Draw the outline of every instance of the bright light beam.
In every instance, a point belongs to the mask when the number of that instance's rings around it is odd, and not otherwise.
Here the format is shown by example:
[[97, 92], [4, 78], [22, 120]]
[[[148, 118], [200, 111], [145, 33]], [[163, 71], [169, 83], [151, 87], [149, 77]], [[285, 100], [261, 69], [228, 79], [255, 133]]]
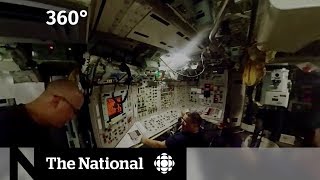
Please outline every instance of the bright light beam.
[[197, 49], [200, 42], [206, 37], [209, 30], [207, 29], [205, 29], [200, 32], [193, 38], [191, 40], [186, 46], [176, 52], [171, 52], [162, 56], [161, 55], [161, 59], [167, 63], [172, 69], [176, 70], [181, 69], [188, 64], [191, 60], [190, 56], [197, 51], [194, 51]]

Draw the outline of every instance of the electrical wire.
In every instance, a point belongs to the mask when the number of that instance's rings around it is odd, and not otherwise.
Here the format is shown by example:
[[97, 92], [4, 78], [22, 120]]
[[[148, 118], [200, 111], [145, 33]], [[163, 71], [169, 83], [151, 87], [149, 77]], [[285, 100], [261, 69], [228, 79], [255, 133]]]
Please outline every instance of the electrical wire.
[[119, 102], [115, 97], [114, 94], [116, 90], [116, 87], [120, 80], [124, 78], [126, 76], [121, 77], [121, 79], [116, 82], [114, 86], [114, 91], [112, 93], [112, 97], [116, 104], [122, 104], [127, 100], [129, 92], [130, 87], [132, 80], [132, 76], [130, 70], [130, 68], [124, 63], [122, 63], [120, 67], [121, 72], [122, 71], [126, 71], [127, 75], [127, 79], [126, 82], [128, 86], [127, 87], [127, 91], [125, 95], [123, 100]]
[[[128, 97], [128, 93], [132, 79], [131, 73], [129, 68], [129, 70], [127, 70], [127, 75], [122, 76], [122, 77], [116, 81], [113, 89], [112, 96], [112, 97], [116, 104], [122, 104], [126, 101]], [[128, 76], [127, 83], [128, 83], [127, 87], [127, 91], [125, 95], [123, 100], [122, 101], [118, 101], [115, 97], [114, 94], [116, 90], [116, 88], [118, 84], [124, 77]], [[90, 80], [88, 91], [89, 97], [92, 93], [92, 90], [94, 85], [94, 81], [96, 74], [97, 69], [99, 65], [101, 62], [102, 58], [100, 57], [94, 65], [93, 69], [91, 70], [93, 71], [91, 80], [87, 77], [89, 76], [88, 69], [86, 69], [86, 78], [88, 78]], [[105, 71], [105, 66], [104, 69]]]
[[201, 54], [201, 59], [203, 68], [201, 72], [199, 74], [191, 76], [185, 75], [173, 70], [161, 57], [160, 59], [172, 72], [185, 77], [194, 78], [199, 76], [203, 73], [205, 69], [204, 62], [204, 56], [203, 58], [204, 50]]
[[89, 95], [93, 94], [92, 93], [93, 88], [94, 84], [93, 85], [94, 81], [94, 80], [98, 66], [100, 63], [102, 58], [99, 58], [94, 66], [92, 77], [92, 78], [89, 85], [90, 86], [88, 90]]
[[114, 86], [114, 90], [113, 88], [114, 91], [112, 93], [112, 97], [115, 102], [115, 103], [120, 105], [124, 103], [127, 99], [128, 97], [128, 93], [130, 88], [130, 84], [128, 83], [127, 87], [127, 91], [125, 95], [123, 100], [122, 101], [118, 101], [115, 97], [114, 92], [115, 94], [116, 88], [118, 83], [116, 82]]

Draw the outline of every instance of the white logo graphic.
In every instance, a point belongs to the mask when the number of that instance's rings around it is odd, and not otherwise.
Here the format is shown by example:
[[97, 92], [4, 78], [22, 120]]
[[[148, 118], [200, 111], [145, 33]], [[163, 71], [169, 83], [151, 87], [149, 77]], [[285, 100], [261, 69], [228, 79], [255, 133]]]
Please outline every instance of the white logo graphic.
[[157, 156], [156, 160], [154, 161], [154, 165], [158, 171], [159, 171], [163, 174], [165, 174], [170, 171], [172, 170], [172, 168], [175, 164], [175, 163], [171, 156], [165, 153], [160, 154], [162, 155]]

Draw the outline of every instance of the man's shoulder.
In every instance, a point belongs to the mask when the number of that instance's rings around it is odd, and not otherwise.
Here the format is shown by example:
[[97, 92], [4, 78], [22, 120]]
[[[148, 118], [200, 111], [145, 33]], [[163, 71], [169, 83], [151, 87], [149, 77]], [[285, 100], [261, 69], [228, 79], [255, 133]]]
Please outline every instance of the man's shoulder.
[[25, 105], [22, 104], [13, 106], [0, 109], [0, 146], [15, 146], [30, 147], [34, 147], [42, 143], [46, 143], [47, 133], [47, 129], [42, 127], [36, 123], [29, 115]]
[[10, 146], [14, 144], [16, 139], [23, 139], [26, 135], [30, 134], [30, 132], [22, 133], [24, 135], [20, 136], [19, 137], [19, 133], [26, 128], [28, 128], [24, 125], [26, 125], [25, 121], [19, 119], [25, 119], [23, 118], [22, 118], [24, 113], [23, 106], [21, 105], [14, 105], [16, 106], [2, 107], [0, 109], [0, 137], [1, 135], [0, 142], [0, 146]]
[[16, 105], [0, 109], [0, 122], [2, 125], [5, 124], [9, 125], [12, 127], [16, 127], [27, 126], [31, 126], [35, 123], [29, 115], [24, 104], [18, 104], [20, 105]]
[[20, 104], [16, 105], [8, 106], [4, 107], [0, 107], [0, 112], [4, 111], [17, 110], [21, 110], [25, 109], [25, 104]]
[[20, 104], [18, 105], [11, 106], [5, 107], [1, 107], [0, 110], [0, 117], [17, 117], [22, 115], [26, 115], [27, 113], [25, 109], [25, 105], [24, 104]]
[[0, 107], [0, 115], [13, 115], [17, 114], [17, 111], [21, 110], [22, 106], [21, 108], [22, 105], [12, 105], [14, 106]]

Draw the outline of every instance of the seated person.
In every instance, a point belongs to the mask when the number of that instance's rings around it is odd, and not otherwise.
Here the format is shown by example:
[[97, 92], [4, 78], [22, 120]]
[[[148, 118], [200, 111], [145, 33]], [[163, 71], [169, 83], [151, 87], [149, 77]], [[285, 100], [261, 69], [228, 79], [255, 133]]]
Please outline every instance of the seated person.
[[151, 139], [146, 138], [142, 137], [141, 142], [145, 145], [149, 147], [156, 148], [168, 148], [168, 149], [192, 147], [204, 147], [208, 145], [205, 141], [201, 132], [201, 128], [200, 126], [202, 122], [202, 118], [201, 117], [197, 112], [192, 112], [194, 113], [185, 113], [185, 114], [181, 120], [181, 131], [178, 132], [168, 138], [164, 141], [151, 140]]

